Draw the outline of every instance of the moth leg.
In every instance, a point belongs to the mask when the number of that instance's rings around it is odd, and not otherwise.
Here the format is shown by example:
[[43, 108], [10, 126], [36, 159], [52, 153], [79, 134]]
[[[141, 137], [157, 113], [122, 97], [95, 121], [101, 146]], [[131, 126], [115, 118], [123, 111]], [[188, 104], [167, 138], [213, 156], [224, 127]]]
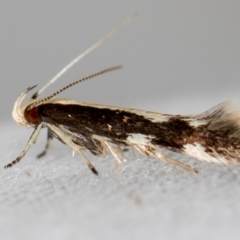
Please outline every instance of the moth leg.
[[81, 156], [82, 159], [92, 172], [96, 175], [98, 175], [98, 172], [95, 168], [91, 163], [79, 149], [78, 152]]
[[38, 124], [37, 126], [34, 130], [25, 148], [22, 152], [15, 160], [8, 164], [4, 166], [4, 168], [8, 168], [11, 167], [20, 161], [25, 155], [29, 149], [32, 145], [33, 144], [35, 143], [39, 135], [40, 131], [42, 127], [42, 123]]
[[119, 154], [121, 157], [121, 158], [118, 157], [120, 162], [119, 163], [123, 162], [121, 161], [126, 161], [126, 159], [123, 153], [125, 151], [119, 146], [121, 145], [117, 144], [113, 146], [112, 147], [109, 143], [107, 146], [107, 148], [108, 150], [110, 146], [112, 150], [117, 156], [118, 152]]
[[72, 137], [67, 130], [62, 127], [54, 126], [56, 125], [50, 124], [45, 122], [44, 125], [49, 128], [52, 132], [56, 134], [60, 140], [72, 149], [72, 151], [79, 153], [82, 159], [92, 172], [96, 175], [98, 175], [98, 173], [94, 166], [91, 163], [85, 156], [82, 152], [81, 149], [85, 149], [86, 147], [83, 146], [74, 142], [72, 138]]
[[127, 161], [123, 153], [124, 150], [118, 145], [117, 144], [117, 149], [120, 154], [123, 161], [126, 162]]
[[72, 150], [72, 158], [76, 157], [75, 156], [75, 152], [76, 151]]
[[108, 151], [108, 147], [106, 145], [104, 140], [102, 140], [101, 143], [102, 151], [102, 155], [107, 155]]
[[107, 153], [108, 148], [106, 144], [105, 145], [105, 140], [101, 137], [94, 135], [92, 135], [92, 138], [100, 143], [98, 144], [100, 145], [97, 145], [98, 148], [100, 153], [102, 154], [100, 155], [106, 155]]
[[130, 150], [133, 156], [136, 157], [135, 150], [134, 151], [134, 146], [130, 145]]
[[142, 150], [147, 152], [148, 154], [153, 156], [160, 160], [165, 161], [172, 164], [176, 166], [178, 166], [186, 170], [191, 171], [193, 171], [197, 173], [199, 172], [194, 168], [192, 168], [192, 167], [178, 161], [162, 154], [162, 153], [157, 152], [155, 149], [149, 146], [138, 145], [137, 144], [138, 148], [142, 149]]
[[104, 141], [107, 147], [110, 151], [114, 157], [117, 161], [119, 165], [120, 165], [122, 161], [121, 161], [116, 153], [112, 148], [108, 142], [106, 141]]
[[53, 137], [50, 131], [48, 129], [47, 136], [47, 142], [44, 149], [41, 153], [37, 155], [37, 158], [40, 158], [47, 154], [48, 150], [49, 150], [51, 141], [52, 141]]
[[134, 145], [135, 149], [137, 150], [142, 154], [148, 157], [149, 157], [149, 153], [147, 152], [138, 145]]

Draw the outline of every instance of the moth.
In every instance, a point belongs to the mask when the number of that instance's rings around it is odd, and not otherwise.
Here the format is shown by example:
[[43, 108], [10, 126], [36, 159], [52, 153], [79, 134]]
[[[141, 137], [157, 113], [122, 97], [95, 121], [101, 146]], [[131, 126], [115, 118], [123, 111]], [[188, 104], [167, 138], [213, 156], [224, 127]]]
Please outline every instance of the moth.
[[120, 68], [120, 66], [109, 68], [76, 81], [45, 98], [41, 99], [37, 98], [41, 92], [60, 77], [72, 66], [87, 54], [104, 42], [134, 17], [132, 15], [95, 44], [77, 57], [64, 68], [40, 90], [34, 94], [30, 100], [22, 106], [22, 102], [29, 91], [37, 86], [30, 87], [21, 93], [15, 102], [12, 115], [14, 120], [19, 124], [28, 128], [33, 126], [34, 130], [25, 148], [19, 156], [13, 161], [4, 167], [9, 168], [21, 160], [25, 155], [31, 146], [35, 143], [42, 128], [47, 128], [47, 143], [43, 152], [37, 156], [42, 157], [48, 152], [52, 138], [56, 138], [75, 152], [79, 154], [81, 158], [87, 165], [92, 172], [97, 175], [98, 173], [96, 169], [87, 158], [84, 154], [85, 149], [97, 156], [104, 156], [111, 153], [119, 164], [124, 160], [124, 149], [128, 147], [137, 151], [147, 156], [152, 156], [158, 159], [197, 173], [196, 169], [167, 156], [162, 153], [160, 149], [167, 149], [174, 152], [182, 153], [200, 160], [219, 163], [230, 164], [240, 163], [240, 113], [236, 110], [231, 102], [225, 102], [201, 114], [187, 116], [163, 114], [148, 111], [96, 104], [83, 102], [67, 99], [55, 98], [61, 92], [79, 83], [107, 72], [115, 70]]

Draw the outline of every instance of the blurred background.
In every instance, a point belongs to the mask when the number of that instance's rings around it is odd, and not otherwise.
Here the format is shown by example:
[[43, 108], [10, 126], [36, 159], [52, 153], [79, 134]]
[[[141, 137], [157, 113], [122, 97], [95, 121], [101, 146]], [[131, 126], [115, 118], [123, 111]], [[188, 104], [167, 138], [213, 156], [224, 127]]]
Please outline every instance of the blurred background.
[[[55, 1], [11, 1], [1, 0], [0, 5], [0, 84], [0, 106], [1, 136], [0, 141], [1, 167], [17, 157], [23, 149], [32, 131], [20, 127], [13, 122], [11, 114], [14, 102], [20, 93], [28, 87], [36, 84], [41, 87], [75, 57], [92, 45], [127, 17], [137, 11], [139, 15], [103, 45], [83, 59], [60, 79], [43, 93], [43, 97], [80, 78], [115, 65], [122, 65], [123, 69], [102, 75], [67, 90], [58, 97], [142, 109], [165, 113], [178, 114], [195, 114], [200, 113], [223, 101], [231, 99], [239, 100], [240, 78], [240, 33], [239, 29], [240, 15], [240, 1], [197, 1], [187, 0], [177, 1], [145, 0]], [[240, 166], [228, 166], [201, 162], [179, 154], [172, 154], [172, 157], [193, 166], [199, 170], [199, 174], [194, 174], [151, 158], [127, 155], [128, 161], [118, 168], [111, 156], [107, 158], [94, 158], [91, 154], [87, 155], [100, 173], [99, 178], [92, 174], [78, 157], [72, 159], [70, 149], [55, 141], [48, 155], [40, 160], [36, 160], [36, 156], [43, 148], [46, 136], [44, 131], [36, 145], [32, 147], [21, 163], [8, 170], [0, 168], [0, 239], [10, 240], [21, 239], [130, 239], [201, 239], [208, 240], [239, 239], [240, 193]]]

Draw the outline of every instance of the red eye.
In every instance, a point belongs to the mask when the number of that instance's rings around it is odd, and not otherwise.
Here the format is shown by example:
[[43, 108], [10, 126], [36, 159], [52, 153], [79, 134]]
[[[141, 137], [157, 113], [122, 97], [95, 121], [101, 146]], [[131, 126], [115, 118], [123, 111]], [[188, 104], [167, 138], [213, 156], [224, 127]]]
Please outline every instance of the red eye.
[[28, 111], [25, 111], [25, 117], [28, 122], [34, 124], [39, 122], [39, 116], [38, 107], [34, 108]]

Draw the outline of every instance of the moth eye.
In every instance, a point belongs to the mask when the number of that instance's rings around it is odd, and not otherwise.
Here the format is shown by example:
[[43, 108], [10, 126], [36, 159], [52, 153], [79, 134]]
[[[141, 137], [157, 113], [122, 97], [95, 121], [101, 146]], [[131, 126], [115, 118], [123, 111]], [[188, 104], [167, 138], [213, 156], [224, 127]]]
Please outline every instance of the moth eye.
[[26, 120], [30, 123], [35, 124], [39, 122], [39, 116], [38, 107], [36, 107], [28, 111], [25, 111], [25, 116]]

